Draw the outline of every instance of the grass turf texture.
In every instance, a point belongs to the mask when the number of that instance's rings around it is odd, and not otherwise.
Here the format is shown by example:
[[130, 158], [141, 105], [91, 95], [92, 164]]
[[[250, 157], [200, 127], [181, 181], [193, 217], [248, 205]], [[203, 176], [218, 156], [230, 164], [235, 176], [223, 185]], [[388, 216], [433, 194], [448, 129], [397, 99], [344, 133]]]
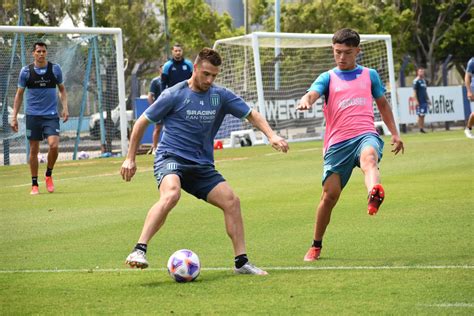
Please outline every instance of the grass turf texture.
[[[269, 268], [270, 276], [236, 276], [232, 274], [233, 254], [230, 241], [225, 232], [221, 211], [185, 193], [162, 229], [149, 244], [150, 271], [126, 270], [123, 261], [136, 242], [148, 209], [159, 198], [152, 172], [152, 156], [138, 156], [138, 175], [129, 183], [123, 182], [118, 174], [122, 160], [113, 158], [58, 163], [54, 171], [56, 193], [48, 194], [41, 180], [39, 196], [30, 196], [28, 165], [0, 167], [0, 243], [2, 267], [0, 271], [0, 314], [85, 314], [90, 313], [139, 314], [250, 314], [378, 313], [391, 314], [474, 314], [474, 257], [473, 252], [474, 142], [464, 137], [461, 130], [417, 135], [404, 135], [406, 155], [392, 156], [388, 137], [381, 166], [382, 179], [387, 195], [379, 214], [372, 218], [366, 214], [366, 192], [360, 170], [356, 168], [333, 213], [332, 221], [326, 233], [321, 260], [306, 264], [302, 259], [311, 242], [315, 207], [319, 199], [322, 159], [321, 142], [293, 143], [289, 154], [276, 153], [268, 145], [216, 151], [216, 166], [241, 198], [249, 258], [257, 265]], [[198, 254], [204, 269], [195, 283], [177, 285], [164, 270], [169, 255], [179, 248], [190, 248]], [[363, 270], [356, 267], [376, 267]], [[277, 267], [295, 268], [286, 270]]]

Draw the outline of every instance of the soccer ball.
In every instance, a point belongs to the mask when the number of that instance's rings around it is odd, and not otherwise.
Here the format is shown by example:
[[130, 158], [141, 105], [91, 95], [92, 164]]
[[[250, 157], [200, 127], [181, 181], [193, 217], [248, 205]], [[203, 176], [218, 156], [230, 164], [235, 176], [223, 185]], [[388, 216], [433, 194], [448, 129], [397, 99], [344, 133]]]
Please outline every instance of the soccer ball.
[[189, 282], [193, 281], [199, 276], [201, 267], [199, 259], [197, 255], [193, 251], [186, 249], [181, 249], [172, 254], [169, 259], [167, 265], [168, 271], [171, 278], [180, 283]]
[[83, 151], [82, 151], [78, 153], [78, 159], [81, 160], [87, 159], [89, 158], [89, 154], [87, 152]]
[[36, 158], [38, 158], [38, 162], [41, 163], [46, 163], [47, 161], [46, 157], [42, 154], [40, 153], [38, 153], [38, 157]]

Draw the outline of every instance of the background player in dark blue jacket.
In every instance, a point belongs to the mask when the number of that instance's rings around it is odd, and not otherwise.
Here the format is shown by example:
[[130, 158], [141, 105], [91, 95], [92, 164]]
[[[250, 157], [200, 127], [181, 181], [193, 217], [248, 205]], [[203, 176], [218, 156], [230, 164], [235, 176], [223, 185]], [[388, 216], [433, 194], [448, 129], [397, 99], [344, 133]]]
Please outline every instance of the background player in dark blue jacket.
[[171, 87], [180, 82], [191, 78], [193, 70], [193, 64], [190, 60], [184, 59], [183, 54], [183, 49], [180, 44], [174, 44], [172, 51], [172, 59], [168, 60], [163, 66], [161, 77], [162, 91], [167, 88]]
[[273, 148], [283, 152], [288, 152], [288, 144], [284, 139], [275, 134], [263, 116], [249, 107], [242, 99], [226, 88], [214, 85], [213, 82], [220, 71], [221, 57], [217, 52], [209, 48], [203, 48], [195, 61], [192, 78], [163, 91], [159, 98], [153, 103], [135, 123], [130, 139], [129, 151], [121, 169], [123, 180], [130, 181], [136, 172], [136, 152], [140, 141], [149, 123], [163, 121], [163, 135], [155, 155], [154, 172], [160, 192], [159, 201], [150, 208], [140, 236], [134, 249], [125, 262], [132, 267], [147, 268], [148, 264], [146, 257], [147, 244], [163, 225], [169, 213], [177, 204], [181, 195], [181, 189], [219, 208], [223, 211], [227, 234], [231, 238], [235, 257], [235, 273], [266, 275], [265, 271], [251, 264], [247, 259], [243, 223], [239, 199], [220, 173], [215, 169], [213, 145], [214, 138], [226, 114], [247, 120], [266, 135]]

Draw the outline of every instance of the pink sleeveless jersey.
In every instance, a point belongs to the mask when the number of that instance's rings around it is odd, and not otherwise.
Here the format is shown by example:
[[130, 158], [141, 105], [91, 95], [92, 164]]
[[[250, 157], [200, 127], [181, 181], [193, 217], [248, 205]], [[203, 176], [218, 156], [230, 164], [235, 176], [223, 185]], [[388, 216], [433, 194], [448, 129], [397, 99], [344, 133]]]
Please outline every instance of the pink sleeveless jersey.
[[323, 110], [326, 121], [326, 128], [324, 140], [324, 153], [332, 145], [355, 137], [368, 132], [376, 133], [374, 125], [373, 100], [371, 89], [371, 82], [369, 69], [364, 67], [362, 72], [358, 78], [350, 81], [343, 80], [336, 75], [333, 70], [329, 71], [330, 78], [329, 89], [329, 97], [325, 105]]

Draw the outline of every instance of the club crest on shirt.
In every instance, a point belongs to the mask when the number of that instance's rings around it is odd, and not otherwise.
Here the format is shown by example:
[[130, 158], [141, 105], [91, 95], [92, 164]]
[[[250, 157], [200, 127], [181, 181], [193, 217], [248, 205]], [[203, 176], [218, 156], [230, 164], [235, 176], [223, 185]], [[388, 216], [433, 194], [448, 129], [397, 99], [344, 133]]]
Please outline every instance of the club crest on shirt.
[[181, 69], [186, 71], [187, 69], [187, 65], [183, 65], [182, 67], [183, 68]]
[[211, 105], [215, 107], [220, 105], [220, 95], [218, 94], [211, 94], [210, 97], [210, 101]]

